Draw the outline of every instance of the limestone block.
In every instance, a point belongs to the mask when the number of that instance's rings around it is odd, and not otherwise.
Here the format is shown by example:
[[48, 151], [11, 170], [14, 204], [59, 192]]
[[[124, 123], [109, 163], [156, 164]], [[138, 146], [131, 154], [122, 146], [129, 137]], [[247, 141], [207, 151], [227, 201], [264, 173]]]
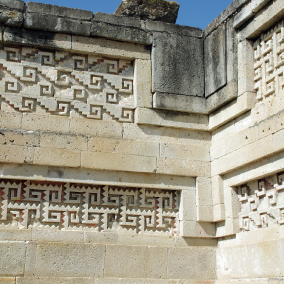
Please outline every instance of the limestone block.
[[89, 152], [83, 151], [81, 154], [81, 166], [84, 168], [107, 170], [132, 171], [130, 172], [154, 172], [156, 169], [156, 157], [151, 157], [132, 155], [127, 155], [112, 153]]
[[44, 132], [46, 133], [41, 133], [40, 140], [40, 146], [46, 148], [58, 148], [70, 150], [79, 150], [77, 151], [87, 150], [87, 144], [88, 140], [86, 136], [80, 135], [60, 133], [50, 133]]
[[61, 33], [73, 34], [80, 35], [89, 36], [90, 34], [91, 23], [86, 21], [75, 20], [68, 18], [62, 18], [55, 15], [49, 15], [38, 13], [26, 13], [24, 19], [24, 25], [23, 23], [24, 28], [29, 28], [49, 31]]
[[284, 128], [283, 122], [284, 118], [284, 111], [282, 111], [270, 117], [269, 117], [258, 124], [258, 137], [261, 138], [262, 138], [271, 134], [275, 133]]
[[40, 137], [38, 132], [28, 131], [23, 131], [0, 129], [0, 144], [8, 145], [12, 145], [29, 146], [38, 147], [39, 145], [39, 141]]
[[104, 13], [100, 12], [96, 12], [93, 16], [93, 20], [97, 22], [102, 22], [111, 24], [115, 25], [132, 27], [141, 28], [141, 20], [137, 18], [124, 16], [120, 16], [112, 14]]
[[[94, 284], [200, 284], [200, 280], [170, 280], [164, 279], [160, 280], [158, 279], [142, 278], [136, 279], [138, 278], [107, 278], [105, 279], [95, 279], [95, 280]], [[216, 282], [214, 281], [206, 281], [206, 284], [213, 284]]]
[[72, 50], [88, 53], [95, 53], [102, 54], [106, 56], [124, 57], [130, 59], [139, 59], [150, 60], [150, 51], [146, 49], [144, 45], [108, 40], [107, 39], [95, 38], [76, 36], [72, 36]]
[[189, 144], [200, 145], [209, 146], [211, 145], [212, 137], [211, 133], [210, 132], [200, 131], [194, 131], [190, 130], [180, 129], [180, 135], [179, 142]]
[[102, 245], [98, 245], [74, 243], [50, 243], [40, 242], [38, 243], [29, 243], [27, 247], [25, 272], [25, 276], [31, 277], [35, 275], [38, 277], [102, 277], [104, 272], [105, 247]]
[[273, 145], [274, 151], [280, 151], [284, 150], [284, 130], [280, 130], [282, 131], [279, 131], [274, 134], [273, 135]]
[[54, 48], [71, 49], [71, 36], [66, 34], [54, 33], [43, 31], [37, 31], [21, 29], [18, 29], [10, 27], [4, 27], [3, 40], [5, 44], [28, 45], [45, 47]]
[[179, 219], [182, 221], [195, 221], [197, 220], [197, 216], [196, 195], [196, 191], [195, 189], [191, 189], [189, 190], [183, 190], [181, 194], [180, 206], [179, 215]]
[[164, 32], [176, 34], [182, 36], [187, 36], [191, 37], [202, 38], [203, 34], [203, 31], [199, 28], [192, 27], [188, 26], [184, 26], [167, 23], [160, 21], [155, 21], [147, 20], [141, 23], [145, 24], [144, 25], [146, 30], [151, 32], [155, 31], [160, 32]]
[[50, 277], [46, 278], [42, 277], [17, 277], [16, 282], [16, 284], [78, 284], [76, 283], [85, 284], [92, 284], [94, 283], [94, 279], [92, 278], [82, 277], [78, 278], [72, 277], [62, 277], [58, 278]]
[[38, 229], [40, 230], [35, 229], [33, 230], [32, 231], [32, 241], [37, 242], [58, 242], [69, 243], [74, 242], [78, 243], [80, 242], [84, 242], [84, 233], [82, 230], [78, 231], [67, 231], [52, 229]]
[[93, 15], [91, 11], [84, 10], [78, 9], [70, 8], [59, 6], [40, 3], [32, 2], [28, 2], [26, 5], [26, 12], [29, 13], [37, 13], [51, 15], [56, 15], [61, 17], [65, 17], [69, 18], [76, 19], [83, 21], [85, 20], [86, 21], [91, 20]]
[[164, 142], [169, 142], [176, 143], [180, 133], [179, 129], [173, 128], [169, 128], [145, 125], [141, 125], [125, 123], [124, 125], [123, 123], [123, 138], [128, 139], [147, 140], [151, 141]]
[[25, 266], [25, 260], [26, 244], [27, 243], [18, 241], [16, 242], [1, 241], [0, 244], [0, 274], [2, 277], [9, 276], [19, 276], [24, 274]]
[[259, 129], [257, 126], [253, 126], [229, 136], [225, 137], [220, 141], [218, 143], [214, 143], [215, 146], [212, 146], [210, 150], [211, 160], [217, 159], [218, 158], [252, 143], [259, 139]]
[[209, 115], [209, 130], [214, 130], [218, 127], [237, 117], [253, 108], [254, 107], [256, 102], [256, 98], [255, 93], [244, 93], [244, 94], [238, 97], [238, 98], [216, 112]]
[[208, 130], [208, 116], [206, 115], [194, 114], [174, 112], [168, 111], [154, 110], [143, 108], [137, 108], [135, 114], [135, 122], [140, 125], [142, 124], [149, 125], [154, 125], [167, 127], [178, 128], [188, 129], [201, 130]]
[[[187, 279], [210, 280], [215, 278], [215, 259], [216, 253], [214, 248], [210, 247], [203, 248], [197, 247], [191, 247], [187, 248], [169, 248], [168, 253], [168, 279]], [[207, 261], [200, 261], [205, 260]]]
[[207, 176], [210, 172], [210, 162], [208, 161], [193, 161], [189, 159], [182, 159], [162, 158], [158, 158], [157, 161], [157, 173], [164, 174], [178, 175], [195, 177], [196, 176]]
[[233, 26], [233, 17], [226, 22], [226, 40], [227, 44], [226, 48], [227, 64], [227, 80], [228, 84], [233, 81], [236, 85], [237, 84], [238, 74], [238, 49], [237, 34]]
[[0, 6], [7, 7], [5, 8], [10, 8], [21, 11], [24, 9], [24, 1], [18, 0], [1, 0]]
[[41, 147], [35, 149], [34, 159], [33, 160], [33, 164], [54, 166], [79, 167], [81, 163], [81, 161], [80, 152], [63, 149], [49, 148], [45, 148]]
[[239, 208], [240, 206], [237, 192], [232, 188], [230, 187], [224, 189], [224, 198], [225, 210], [225, 214], [226, 218], [231, 219], [235, 219], [239, 217], [240, 208]]
[[22, 123], [22, 129], [26, 130], [35, 131], [47, 131], [58, 132], [62, 132], [64, 133], [69, 132], [69, 120], [68, 118], [63, 116], [45, 115], [38, 114], [32, 113], [25, 113], [23, 114]]
[[[206, 97], [213, 93], [218, 89], [225, 85], [227, 81], [226, 46], [226, 28], [223, 23], [218, 29], [213, 32], [205, 39], [204, 44], [204, 51], [205, 73], [205, 95]], [[218, 72], [215, 71], [218, 70]]]
[[137, 59], [135, 60], [134, 81], [134, 90], [135, 104], [137, 107], [148, 108], [152, 108], [152, 104], [151, 79], [152, 76], [151, 71], [151, 61], [149, 60], [145, 60]]
[[13, 112], [0, 111], [0, 127], [2, 128], [15, 129], [19, 129], [21, 125], [22, 118], [22, 114], [21, 113]]
[[197, 177], [196, 180], [196, 189], [197, 197], [196, 195], [197, 213], [197, 221], [202, 222], [213, 222], [213, 212], [212, 191], [212, 183], [211, 178], [207, 177]]
[[204, 92], [203, 69], [203, 40], [191, 37], [182, 37], [178, 35], [155, 32], [153, 36], [152, 61], [153, 81], [152, 91], [157, 92], [189, 95], [196, 96], [203, 96]]
[[223, 204], [218, 204], [213, 206], [213, 221], [215, 222], [219, 222], [224, 221], [226, 217], [225, 216], [225, 205]]
[[[242, 41], [249, 38], [256, 38], [262, 33], [266, 31], [277, 22], [283, 19], [284, 13], [284, 9], [282, 0], [278, 0], [274, 2], [273, 1], [273, 5], [268, 5], [266, 9], [264, 9], [258, 13], [256, 15], [251, 21], [249, 25], [244, 26], [242, 29], [239, 33], [239, 41]], [[269, 0], [255, 0], [255, 1], [251, 3], [261, 4], [262, 2], [264, 3], [268, 1]]]
[[92, 22], [90, 35], [96, 37], [101, 37], [115, 40], [122, 41], [137, 43], [144, 44], [148, 45], [152, 43], [152, 39], [150, 34], [143, 30], [139, 28], [134, 27], [130, 27], [115, 25], [101, 22], [97, 22], [93, 20]]
[[0, 160], [1, 162], [12, 163], [24, 163], [26, 159], [27, 153], [27, 148], [23, 146], [13, 145], [1, 145], [0, 150]]
[[209, 161], [210, 159], [209, 151], [209, 147], [204, 146], [192, 145], [187, 145], [179, 143], [160, 143], [160, 157], [163, 157], [177, 159], [182, 159], [202, 161]]
[[0, 281], [0, 283], [3, 284], [15, 284], [16, 282], [16, 278], [8, 277], [2, 278], [1, 276]]
[[167, 278], [167, 249], [165, 246], [164, 248], [141, 246], [124, 246], [106, 245], [106, 255], [104, 273], [105, 277], [128, 278], [136, 278], [134, 279], [145, 278], [163, 279]]
[[176, 111], [192, 113], [207, 114], [206, 107], [206, 99], [203, 97], [193, 96], [180, 94], [178, 95], [174, 93], [171, 94], [167, 93], [155, 92], [153, 98], [153, 107], [157, 109], [163, 109]]
[[0, 16], [0, 24], [17, 27], [19, 27], [22, 25], [23, 19], [22, 11], [18, 12], [20, 11], [11, 10], [0, 8], [1, 13]]
[[254, 0], [246, 6], [238, 13], [236, 15], [234, 18], [234, 23], [233, 25], [235, 29], [239, 28], [246, 23], [249, 19], [253, 17], [256, 12], [257, 12], [269, 2], [271, 1], [269, 0]]
[[213, 205], [223, 204], [224, 202], [223, 185], [223, 181], [221, 176], [217, 175], [213, 176], [212, 177], [212, 195]]
[[122, 124], [119, 123], [115, 121], [103, 121], [99, 120], [95, 121], [90, 119], [78, 118], [71, 118], [70, 125], [70, 132], [76, 134], [86, 135], [90, 135], [104, 137], [121, 138], [122, 136]]
[[209, 114], [210, 113], [221, 107], [225, 104], [237, 97], [238, 93], [237, 85], [237, 81], [235, 80], [231, 80], [233, 81], [228, 82], [228, 84], [221, 89], [216, 92], [208, 97], [207, 96], [206, 103], [206, 110]]
[[199, 238], [210, 238], [215, 237], [215, 225], [216, 224], [207, 222], [187, 221], [181, 221], [180, 224], [180, 233], [182, 237]]
[[17, 228], [13, 229], [1, 229], [0, 232], [0, 238], [1, 240], [10, 241], [31, 241], [32, 239], [32, 231], [23, 229], [20, 230]]
[[150, 156], [155, 157], [159, 157], [159, 143], [151, 141], [132, 140], [126, 139], [115, 139], [107, 138], [93, 137], [88, 138], [88, 150], [90, 151], [106, 153], [117, 153], [127, 155]]
[[216, 223], [216, 237], [220, 238], [221, 237], [235, 235], [240, 232], [239, 222], [239, 218], [234, 219], [228, 218], [223, 222]]
[[[212, 175], [215, 175], [231, 171], [232, 170], [245, 165], [252, 162], [264, 157], [270, 155], [275, 152], [273, 143], [273, 139], [272, 134], [264, 138], [259, 140], [231, 153], [227, 154], [227, 155], [213, 161], [212, 162]], [[242, 157], [242, 160], [238, 159], [238, 157]]]
[[238, 43], [238, 94], [239, 96], [247, 92], [254, 92], [254, 71], [252, 67], [254, 64], [253, 48], [249, 41], [244, 40], [244, 41]]

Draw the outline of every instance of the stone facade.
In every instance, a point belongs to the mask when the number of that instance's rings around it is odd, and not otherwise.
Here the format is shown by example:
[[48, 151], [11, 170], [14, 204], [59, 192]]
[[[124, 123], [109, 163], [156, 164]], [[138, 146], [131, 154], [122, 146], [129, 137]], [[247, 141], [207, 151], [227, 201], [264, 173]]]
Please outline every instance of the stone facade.
[[284, 25], [284, 5], [282, 0], [236, 0], [204, 30], [155, 21], [92, 12], [16, 0], [1, 0], [0, 79], [0, 283], [28, 284], [37, 283], [182, 283], [284, 283], [284, 262], [282, 254], [284, 235], [284, 90]]

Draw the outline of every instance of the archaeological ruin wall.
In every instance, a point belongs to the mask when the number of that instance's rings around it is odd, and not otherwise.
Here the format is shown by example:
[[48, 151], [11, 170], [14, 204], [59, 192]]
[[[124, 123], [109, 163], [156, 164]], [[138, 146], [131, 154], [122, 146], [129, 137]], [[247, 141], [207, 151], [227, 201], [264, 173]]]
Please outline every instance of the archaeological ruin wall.
[[1, 0], [0, 95], [0, 283], [18, 284], [49, 283], [125, 283], [213, 283], [284, 283], [284, 260], [282, 254], [284, 234], [284, 5], [282, 0], [236, 0], [204, 30], [162, 22], [112, 15], [18, 0]]

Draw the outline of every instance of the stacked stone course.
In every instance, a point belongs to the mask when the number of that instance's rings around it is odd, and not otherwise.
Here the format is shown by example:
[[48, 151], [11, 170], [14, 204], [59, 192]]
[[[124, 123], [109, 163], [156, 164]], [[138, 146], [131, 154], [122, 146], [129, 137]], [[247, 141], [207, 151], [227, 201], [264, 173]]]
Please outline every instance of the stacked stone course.
[[283, 194], [284, 150], [284, 5], [282, 0], [236, 0], [204, 30], [157, 21], [100, 13], [16, 0], [0, 0], [0, 33], [0, 283], [26, 284], [41, 283], [84, 283], [177, 283], [182, 284], [217, 283], [284, 283], [284, 261], [282, 256], [284, 235], [284, 198]]

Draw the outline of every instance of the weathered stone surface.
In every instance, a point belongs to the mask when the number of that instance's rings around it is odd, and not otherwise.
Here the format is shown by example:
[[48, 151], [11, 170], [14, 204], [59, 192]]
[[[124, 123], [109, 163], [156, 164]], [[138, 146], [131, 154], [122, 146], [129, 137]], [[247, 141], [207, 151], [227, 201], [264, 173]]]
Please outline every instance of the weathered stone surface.
[[221, 25], [218, 29], [205, 39], [204, 44], [204, 51], [205, 73], [205, 96], [207, 97], [225, 85], [227, 81], [226, 55], [226, 29], [225, 25]]
[[188, 95], [195, 96], [204, 96], [204, 89], [203, 42], [201, 39], [190, 37], [183, 37], [176, 35], [155, 32], [153, 40], [152, 59], [153, 84], [152, 91], [157, 92]]
[[147, 19], [172, 23], [175, 23], [178, 13], [179, 8], [179, 4], [174, 1], [158, 0], [123, 0], [122, 2], [115, 12], [116, 15], [122, 15], [134, 17], [138, 17], [143, 20]]
[[56, 15], [59, 17], [64, 17], [85, 21], [91, 20], [94, 14], [90, 11], [78, 9], [70, 8], [59, 6], [47, 4], [32, 2], [27, 2], [26, 7], [26, 12], [29, 13], [35, 13], [51, 15]]
[[0, 24], [5, 25], [19, 27], [21, 26], [23, 21], [23, 17], [22, 12], [20, 12], [16, 10], [11, 10], [0, 8]]
[[49, 15], [37, 13], [26, 13], [24, 18], [24, 22], [23, 27], [28, 28], [42, 30], [55, 32], [88, 36], [90, 35], [90, 31], [91, 23], [86, 21], [75, 20], [71, 18], [62, 18], [55, 15], [49, 14]]
[[181, 95], [165, 93], [156, 92], [153, 96], [153, 108], [158, 109], [162, 109], [176, 111], [192, 113], [205, 114], [207, 114], [206, 107], [206, 99], [202, 97], [194, 96]]
[[2, 7], [14, 9], [16, 10], [23, 11], [24, 7], [24, 1], [18, 0], [1, 0], [0, 2], [0, 6]]
[[3, 40], [5, 44], [23, 45], [34, 46], [36, 45], [41, 47], [58, 48], [67, 49], [71, 49], [71, 36], [66, 34], [54, 33], [49, 32], [37, 31], [26, 29], [18, 29], [10, 27], [5, 27], [3, 34]]
[[139, 28], [134, 27], [130, 26], [118, 25], [108, 24], [110, 23], [99, 22], [94, 20], [93, 22], [92, 20], [91, 31], [91, 36], [108, 38], [111, 39], [131, 42], [147, 44], [148, 45], [152, 43], [151, 36], [150, 34]]

